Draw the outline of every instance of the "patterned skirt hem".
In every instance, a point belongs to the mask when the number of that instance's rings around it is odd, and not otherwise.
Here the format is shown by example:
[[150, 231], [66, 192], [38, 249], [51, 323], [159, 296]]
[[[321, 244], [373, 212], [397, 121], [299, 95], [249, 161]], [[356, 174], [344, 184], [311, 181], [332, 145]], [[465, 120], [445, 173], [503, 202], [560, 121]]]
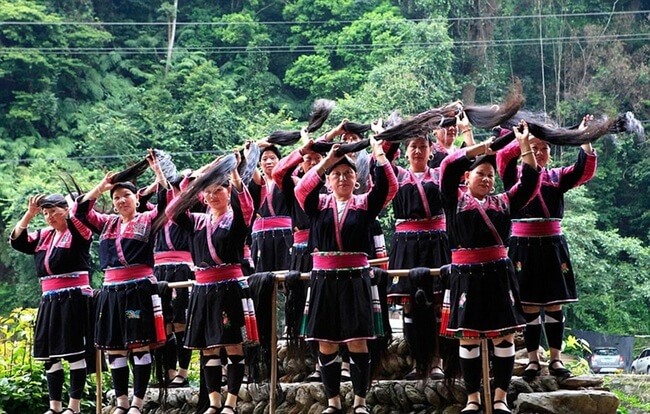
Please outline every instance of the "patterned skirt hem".
[[459, 328], [453, 329], [447, 328], [445, 333], [443, 335], [447, 337], [458, 339], [473, 339], [496, 338], [503, 337], [514, 333], [523, 331], [525, 325], [518, 325], [516, 326], [508, 327], [495, 330], [483, 331], [471, 330], [473, 329]]
[[521, 301], [522, 306], [538, 306], [542, 307], [558, 305], [573, 303], [575, 303], [579, 301], [578, 299], [562, 299], [564, 300], [559, 300], [550, 302], [540, 303]]
[[376, 336], [369, 336], [367, 337], [349, 338], [341, 340], [336, 340], [320, 338], [312, 337], [305, 337], [304, 340], [307, 341], [314, 341], [330, 343], [336, 343], [340, 344], [343, 343], [347, 343], [360, 340], [371, 340], [376, 339]]
[[68, 353], [56, 355], [44, 356], [33, 356], [33, 359], [41, 361], [47, 361], [53, 358], [64, 358], [77, 355], [82, 355], [86, 353], [86, 352], [87, 351], [83, 350], [81, 351]]

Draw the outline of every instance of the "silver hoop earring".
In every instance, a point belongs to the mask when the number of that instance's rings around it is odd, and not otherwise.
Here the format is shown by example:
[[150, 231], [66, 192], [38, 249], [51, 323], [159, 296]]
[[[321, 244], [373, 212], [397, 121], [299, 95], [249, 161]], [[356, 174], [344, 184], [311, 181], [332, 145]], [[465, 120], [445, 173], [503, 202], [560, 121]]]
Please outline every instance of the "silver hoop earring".
[[136, 201], [136, 208], [140, 207], [140, 202], [138, 201]]
[[118, 211], [117, 207], [114, 207], [113, 209], [115, 213], [118, 213]]
[[355, 182], [354, 188], [357, 189], [359, 189], [361, 186], [359, 182]]
[[428, 158], [429, 160], [433, 160], [434, 157], [433, 154], [430, 154]]
[[494, 194], [495, 192], [496, 191], [494, 187], [492, 188], [491, 189], [489, 193], [491, 194]]

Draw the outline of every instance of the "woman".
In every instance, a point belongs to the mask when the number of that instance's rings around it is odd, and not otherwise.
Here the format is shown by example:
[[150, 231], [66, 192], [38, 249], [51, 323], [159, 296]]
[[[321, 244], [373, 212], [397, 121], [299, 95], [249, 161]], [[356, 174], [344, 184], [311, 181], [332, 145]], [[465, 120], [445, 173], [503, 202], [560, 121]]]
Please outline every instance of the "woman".
[[[92, 290], [89, 285], [89, 251], [92, 240], [92, 232], [75, 218], [68, 215], [68, 203], [62, 195], [54, 194], [48, 196], [40, 195], [30, 197], [27, 211], [14, 228], [10, 236], [11, 247], [19, 251], [34, 256], [37, 276], [40, 278], [43, 295], [39, 305], [34, 335], [33, 355], [35, 359], [44, 361], [49, 395], [49, 408], [45, 414], [79, 413], [86, 376], [86, 344], [88, 339], [92, 338]], [[64, 377], [62, 358], [69, 362], [70, 372], [69, 404], [62, 412], [62, 392]], [[27, 229], [31, 220], [41, 211], [49, 227], [28, 233]]]
[[[166, 369], [167, 387], [172, 388], [186, 387], [190, 385], [187, 377], [192, 351], [184, 347], [184, 343], [189, 295], [189, 288], [175, 288], [172, 293], [171, 308], [172, 312], [171, 319], [166, 325], [167, 342], [160, 350], [163, 356], [164, 365]], [[191, 268], [193, 264], [189, 246], [190, 244], [191, 233], [181, 228], [171, 221], [167, 221], [156, 234], [156, 239], [154, 249], [154, 273], [158, 281], [179, 282], [194, 280], [194, 274]], [[172, 201], [174, 194], [180, 191], [181, 185], [187, 179], [180, 176], [176, 182], [171, 183], [174, 190], [166, 192], [168, 204]]]
[[[514, 332], [523, 329], [524, 323], [520, 313], [517, 286], [511, 261], [507, 256], [504, 241], [509, 236], [511, 213], [519, 210], [527, 204], [539, 186], [539, 173], [529, 143], [528, 126], [523, 122], [513, 130], [522, 151], [524, 164], [520, 182], [505, 193], [493, 195], [495, 171], [492, 155], [478, 157], [490, 152], [489, 141], [460, 150], [446, 158], [441, 165], [441, 188], [452, 255], [449, 279], [450, 303], [450, 315], [448, 325], [440, 328], [460, 339], [459, 355], [460, 365], [468, 395], [467, 405], [461, 412], [466, 414], [482, 412], [479, 389], [481, 377], [480, 338], [491, 338], [494, 345], [494, 356], [492, 362], [495, 391], [493, 414], [509, 414], [506, 398], [514, 364]], [[461, 177], [465, 177], [465, 186], [459, 187]]]
[[463, 117], [457, 117], [457, 124], [444, 128], [440, 128], [435, 131], [436, 141], [433, 146], [431, 154], [431, 158], [427, 164], [432, 168], [439, 167], [443, 159], [460, 149], [454, 144], [459, 131], [463, 136], [463, 141], [466, 146], [474, 145], [473, 133], [471, 127], [468, 128], [469, 122], [463, 113]]
[[[418, 267], [438, 268], [450, 262], [450, 253], [447, 235], [445, 229], [445, 220], [439, 186], [440, 180], [439, 168], [433, 169], [427, 165], [431, 155], [431, 143], [427, 137], [420, 137], [405, 141], [405, 155], [409, 165], [409, 170], [396, 166], [399, 189], [393, 202], [393, 207], [396, 220], [396, 226], [392, 241], [389, 264], [389, 269], [410, 269]], [[421, 346], [415, 338], [419, 329], [431, 329], [432, 327], [415, 326], [411, 311], [411, 287], [408, 278], [396, 278], [388, 289], [389, 303], [403, 305], [403, 326], [404, 336], [413, 354], [421, 354], [415, 351]], [[444, 378], [439, 350], [423, 350], [427, 354], [436, 353], [431, 376], [436, 379]], [[428, 368], [421, 366], [409, 373], [404, 379], [416, 379], [418, 370], [424, 373]], [[422, 363], [426, 355], [414, 355], [416, 360]]]
[[[296, 200], [295, 187], [302, 177], [322, 160], [322, 155], [310, 149], [313, 143], [310, 139], [304, 146], [291, 152], [289, 156], [281, 159], [272, 171], [272, 176], [276, 186], [280, 189], [289, 208], [294, 230], [289, 269], [303, 272], [310, 271], [312, 267], [311, 256], [307, 250], [307, 242], [309, 238], [309, 232], [310, 220]], [[302, 130], [304, 140], [309, 138]]]
[[[541, 187], [531, 202], [521, 211], [514, 212], [512, 232], [509, 243], [509, 256], [514, 264], [520, 289], [521, 301], [526, 322], [525, 339], [529, 360], [522, 377], [529, 382], [541, 373], [538, 350], [543, 323], [550, 350], [549, 373], [559, 378], [570, 377], [570, 372], [561, 362], [561, 350], [564, 326], [563, 304], [577, 301], [576, 286], [566, 241], [562, 233], [560, 224], [564, 214], [564, 193], [590, 180], [595, 174], [597, 161], [595, 153], [590, 143], [582, 144], [576, 164], [566, 167], [549, 169], [550, 148], [548, 143], [533, 136], [530, 140], [531, 151], [541, 169]], [[516, 163], [522, 152], [518, 146], [509, 145], [497, 154], [498, 169], [506, 189], [511, 188], [521, 175]], [[592, 117], [586, 115], [580, 128], [584, 129]], [[540, 315], [542, 308], [544, 312], [543, 322]]]
[[290, 262], [290, 248], [293, 243], [293, 230], [290, 209], [281, 190], [274, 182], [272, 174], [281, 157], [280, 151], [277, 147], [262, 140], [257, 144], [261, 147], [260, 165], [263, 175], [256, 171], [248, 187], [257, 209], [257, 214], [252, 226], [252, 241], [251, 250], [252, 258], [255, 264], [255, 272], [267, 272], [287, 269]]
[[[152, 229], [153, 220], [163, 212], [166, 205], [164, 191], [159, 192], [157, 209], [142, 213], [137, 212], [138, 200], [136, 187], [130, 182], [111, 182], [115, 173], [108, 173], [95, 188], [78, 199], [75, 208], [75, 216], [100, 236], [99, 247], [100, 268], [105, 272], [104, 282], [96, 301], [95, 345], [99, 349], [106, 350], [117, 402], [116, 412], [123, 414], [140, 414], [151, 371], [151, 360], [150, 347], [166, 341], [162, 320], [157, 331], [154, 315], [154, 305], [159, 306], [160, 299], [157, 292], [157, 282], [154, 276], [154, 258], [153, 251], [155, 239]], [[110, 192], [115, 214], [102, 214], [93, 209], [97, 199], [106, 191]], [[149, 165], [154, 172], [160, 188], [166, 188], [167, 184], [154, 157], [148, 157]], [[133, 397], [130, 407], [128, 401], [129, 369], [127, 362], [131, 355], [133, 363]]]
[[[335, 144], [325, 158], [305, 175], [296, 188], [296, 196], [305, 213], [312, 219], [308, 249], [313, 252], [314, 268], [311, 275], [311, 289], [305, 311], [307, 316], [304, 333], [307, 340], [319, 342], [319, 362], [328, 405], [323, 413], [342, 413], [340, 390], [341, 371], [338, 353], [339, 344], [345, 343], [350, 351], [352, 383], [355, 395], [353, 406], [353, 413], [369, 413], [365, 399], [370, 380], [369, 357], [367, 341], [380, 333], [374, 331], [371, 298], [371, 275], [367, 259], [370, 240], [364, 229], [368, 229], [386, 203], [392, 199], [397, 188], [395, 175], [379, 143], [373, 139], [373, 152], [377, 161], [375, 169], [375, 184], [368, 194], [353, 195], [357, 180], [355, 164], [349, 157], [335, 155], [340, 144]], [[325, 195], [319, 193], [326, 181], [333, 193]]]
[[[222, 180], [223, 184], [213, 183], [206, 186], [201, 192], [202, 198], [208, 209], [208, 213], [191, 213], [177, 210], [176, 203], [184, 199], [182, 193], [168, 208], [167, 215], [181, 228], [192, 233], [190, 244], [190, 250], [195, 268], [196, 283], [190, 296], [185, 343], [186, 348], [201, 350], [201, 364], [209, 396], [210, 406], [204, 414], [234, 413], [245, 370], [243, 346], [246, 322], [242, 301], [246, 299], [242, 292], [244, 285], [239, 280], [243, 278], [242, 266], [243, 250], [253, 213], [252, 199], [235, 168], [230, 175], [231, 180]], [[225, 348], [228, 361], [227, 380], [228, 392], [224, 406], [220, 409], [221, 403], [222, 369], [220, 353]]]

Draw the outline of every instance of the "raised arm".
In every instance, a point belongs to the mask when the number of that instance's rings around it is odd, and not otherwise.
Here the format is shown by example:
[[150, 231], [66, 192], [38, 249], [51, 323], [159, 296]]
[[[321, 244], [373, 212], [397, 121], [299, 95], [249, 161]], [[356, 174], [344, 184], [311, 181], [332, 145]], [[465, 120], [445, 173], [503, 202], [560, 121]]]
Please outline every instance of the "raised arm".
[[11, 241], [16, 239], [27, 230], [29, 224], [34, 217], [40, 212], [40, 208], [38, 206], [39, 201], [45, 196], [42, 194], [38, 194], [40, 195], [30, 196], [28, 202], [28, 206], [27, 210], [12, 231], [10, 237]]
[[497, 152], [497, 167], [498, 173], [502, 180], [506, 190], [508, 190], [514, 186], [518, 179], [518, 159], [521, 153], [519, 143], [515, 140], [510, 143], [505, 147]]
[[539, 191], [540, 185], [540, 173], [537, 167], [536, 159], [530, 147], [528, 126], [526, 122], [522, 120], [513, 130], [521, 152], [522, 162], [522, 171], [520, 180], [507, 192], [510, 202], [511, 211], [518, 211], [531, 201], [534, 195]]
[[398, 184], [395, 172], [387, 158], [381, 142], [371, 137], [370, 139], [373, 150], [373, 156], [376, 161], [374, 177], [376, 181], [368, 194], [368, 213], [374, 217], [378, 216], [381, 211], [394, 197], [398, 189]]
[[296, 198], [301, 207], [307, 215], [313, 216], [318, 212], [319, 202], [319, 193], [325, 181], [325, 172], [343, 157], [335, 154], [342, 144], [334, 144], [327, 155], [314, 167], [307, 172], [299, 182], [295, 189]]

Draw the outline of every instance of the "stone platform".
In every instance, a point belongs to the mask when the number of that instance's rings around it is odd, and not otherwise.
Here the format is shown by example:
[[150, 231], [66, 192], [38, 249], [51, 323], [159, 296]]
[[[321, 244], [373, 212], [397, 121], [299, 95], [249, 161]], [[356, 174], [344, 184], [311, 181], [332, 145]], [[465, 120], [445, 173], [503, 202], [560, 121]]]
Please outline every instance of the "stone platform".
[[[550, 376], [542, 376], [529, 384], [518, 377], [513, 377], [508, 395], [508, 400], [514, 414], [615, 414], [620, 401], [614, 394], [603, 388], [603, 377], [593, 376], [574, 377], [561, 382]], [[368, 404], [374, 414], [418, 413], [457, 414], [465, 406], [466, 396], [462, 381], [451, 383], [427, 379], [426, 381], [400, 381], [390, 380], [373, 382], [367, 398]], [[319, 414], [326, 406], [326, 399], [321, 383], [279, 383], [276, 396], [276, 414]], [[194, 413], [198, 402], [198, 389], [194, 388], [169, 389], [165, 404], [159, 402], [159, 390], [149, 389], [143, 414], [177, 414]], [[238, 412], [242, 414], [258, 414], [269, 413], [269, 384], [244, 384], [239, 394]], [[353, 394], [351, 382], [341, 384], [341, 392], [344, 397], [344, 406], [351, 412]], [[114, 410], [114, 399], [110, 391], [106, 398], [113, 403], [103, 408], [103, 414], [111, 414]], [[225, 388], [222, 395], [225, 400]]]

